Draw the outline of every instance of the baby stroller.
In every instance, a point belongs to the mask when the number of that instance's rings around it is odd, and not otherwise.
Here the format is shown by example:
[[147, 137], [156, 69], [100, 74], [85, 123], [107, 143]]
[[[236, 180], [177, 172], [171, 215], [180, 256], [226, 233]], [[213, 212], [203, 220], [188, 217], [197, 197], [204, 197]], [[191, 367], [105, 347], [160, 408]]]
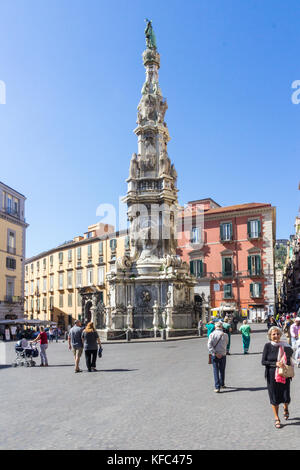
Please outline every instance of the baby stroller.
[[31, 367], [36, 365], [36, 363], [33, 359], [33, 358], [38, 357], [38, 350], [36, 345], [31, 343], [27, 343], [29, 344], [24, 348], [21, 344], [21, 341], [18, 341], [15, 346], [16, 357], [13, 363], [12, 364], [13, 367], [22, 366]]

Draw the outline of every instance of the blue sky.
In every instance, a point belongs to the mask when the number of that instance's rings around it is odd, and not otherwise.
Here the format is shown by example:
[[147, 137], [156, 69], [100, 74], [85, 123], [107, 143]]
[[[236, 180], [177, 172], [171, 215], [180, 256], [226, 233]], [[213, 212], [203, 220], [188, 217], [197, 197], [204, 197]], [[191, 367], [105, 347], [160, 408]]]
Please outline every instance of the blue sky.
[[86, 231], [88, 226], [100, 220], [95, 211], [100, 203], [118, 204], [119, 197], [126, 194], [126, 182], [131, 154], [137, 150], [137, 141], [133, 131], [136, 126], [136, 110], [145, 76], [141, 55], [145, 47], [144, 31], [146, 18], [152, 19], [161, 58], [160, 84], [169, 106], [166, 119], [171, 137], [168, 151], [178, 173], [179, 203], [211, 196], [222, 206], [250, 202], [268, 202], [277, 207], [277, 238], [286, 238], [294, 231], [293, 226], [299, 205], [300, 106], [292, 103], [292, 82], [300, 79], [300, 34], [299, 29], [300, 1], [262, 0], [139, 0], [110, 1], [94, 0], [2, 0], [0, 15], [0, 79], [6, 83], [6, 105], [0, 105], [0, 180], [26, 195], [26, 218], [30, 225], [27, 231], [27, 257], [49, 249]]

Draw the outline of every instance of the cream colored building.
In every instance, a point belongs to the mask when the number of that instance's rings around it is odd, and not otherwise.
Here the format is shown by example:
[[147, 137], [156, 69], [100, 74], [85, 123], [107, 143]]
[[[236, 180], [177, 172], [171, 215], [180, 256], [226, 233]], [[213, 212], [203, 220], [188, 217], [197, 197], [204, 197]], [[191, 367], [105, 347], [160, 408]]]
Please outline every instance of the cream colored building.
[[24, 293], [24, 274], [26, 230], [27, 226], [25, 219], [25, 196], [1, 182], [0, 183], [0, 320], [9, 319], [22, 318], [24, 315], [23, 307], [24, 307], [23, 297]]
[[48, 251], [26, 260], [25, 267], [25, 313], [30, 318], [54, 321], [63, 329], [74, 322], [74, 319], [81, 319], [83, 315], [83, 309], [82, 294], [97, 293], [102, 303], [107, 303], [106, 290], [106, 273], [110, 271], [118, 257], [123, 256], [128, 247], [128, 239], [126, 231], [114, 233], [114, 227], [101, 224], [89, 226], [84, 236], [77, 236], [73, 240]]

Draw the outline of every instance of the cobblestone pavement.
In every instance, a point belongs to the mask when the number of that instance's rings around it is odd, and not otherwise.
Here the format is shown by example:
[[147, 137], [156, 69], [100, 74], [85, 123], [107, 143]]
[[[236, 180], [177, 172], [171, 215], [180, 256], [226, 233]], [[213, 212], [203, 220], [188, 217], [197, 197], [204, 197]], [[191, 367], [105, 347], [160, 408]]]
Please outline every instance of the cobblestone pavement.
[[[207, 338], [162, 342], [105, 344], [103, 358], [97, 361], [98, 372], [87, 373], [83, 358], [80, 363], [85, 372], [74, 374], [72, 353], [67, 350], [67, 343], [62, 342], [50, 344], [48, 350], [49, 368], [1, 367], [1, 405], [0, 418], [1, 428], [0, 449], [101, 449], [114, 450], [171, 449], [175, 450], [194, 449], [274, 449], [274, 439], [280, 439], [280, 449], [298, 449], [300, 440], [300, 404], [299, 399], [300, 369], [296, 369], [296, 375], [291, 387], [292, 402], [290, 408], [290, 418], [279, 431], [275, 429], [273, 415], [268, 399], [261, 358], [261, 353], [266, 340], [265, 325], [255, 325], [248, 356], [242, 355], [242, 341], [240, 335], [232, 335], [231, 355], [227, 358], [226, 381], [228, 388], [219, 394], [214, 394], [212, 366], [207, 364]], [[14, 358], [13, 343], [8, 343], [9, 359]]]

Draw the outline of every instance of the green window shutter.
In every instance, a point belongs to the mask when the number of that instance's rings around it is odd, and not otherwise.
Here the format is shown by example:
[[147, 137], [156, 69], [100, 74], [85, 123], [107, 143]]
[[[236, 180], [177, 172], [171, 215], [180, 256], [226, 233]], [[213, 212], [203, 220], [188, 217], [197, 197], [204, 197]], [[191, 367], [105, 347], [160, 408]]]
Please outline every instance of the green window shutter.
[[195, 274], [194, 271], [194, 262], [192, 261], [190, 261], [190, 272], [193, 276]]
[[233, 226], [231, 222], [230, 225], [230, 240], [233, 240]]
[[256, 258], [256, 274], [261, 274], [261, 259], [260, 255], [257, 255]]
[[196, 273], [197, 277], [202, 277], [203, 271], [203, 261], [201, 260], [197, 260], [196, 262], [197, 266], [196, 270], [198, 271]]
[[251, 224], [249, 220], [247, 223], [247, 233], [249, 238], [251, 238]]
[[251, 256], [248, 256], [248, 268], [249, 274], [253, 274], [251, 272]]
[[231, 298], [232, 296], [232, 284], [224, 284], [224, 298]]
[[261, 237], [261, 222], [262, 221], [258, 220], [258, 236]]
[[225, 273], [225, 259], [226, 258], [222, 257], [222, 273], [223, 277]]
[[259, 283], [259, 297], [262, 297], [262, 283]]
[[220, 240], [223, 240], [224, 239], [223, 230], [223, 224], [220, 224]]
[[250, 296], [253, 297], [254, 293], [254, 288], [253, 283], [250, 283]]

